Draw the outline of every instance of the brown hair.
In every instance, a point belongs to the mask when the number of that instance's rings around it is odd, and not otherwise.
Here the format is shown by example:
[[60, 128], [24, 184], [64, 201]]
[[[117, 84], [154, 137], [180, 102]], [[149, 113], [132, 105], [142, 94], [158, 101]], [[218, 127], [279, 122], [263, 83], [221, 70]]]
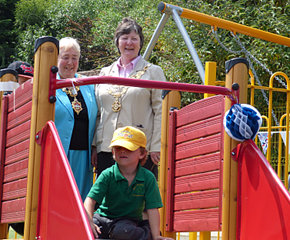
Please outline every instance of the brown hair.
[[143, 166], [144, 166], [147, 160], [148, 155], [147, 157], [147, 151], [144, 147], [140, 147], [140, 151], [142, 155], [143, 154], [145, 153], [145, 154], [144, 158], [140, 159], [139, 161], [142, 167]]
[[120, 22], [115, 32], [114, 36], [114, 40], [120, 54], [119, 47], [119, 40], [120, 36], [125, 35], [123, 34], [128, 34], [132, 31], [134, 31], [139, 35], [140, 39], [140, 49], [138, 55], [139, 55], [144, 43], [144, 36], [142, 32], [142, 27], [134, 20], [128, 17], [126, 17], [122, 19], [122, 22]]

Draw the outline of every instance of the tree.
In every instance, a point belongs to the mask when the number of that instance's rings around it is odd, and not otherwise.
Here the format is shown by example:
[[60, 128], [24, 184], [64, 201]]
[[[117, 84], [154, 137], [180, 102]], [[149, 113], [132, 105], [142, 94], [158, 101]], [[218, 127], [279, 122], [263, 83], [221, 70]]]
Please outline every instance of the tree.
[[[52, 0], [48, 1], [42, 0], [20, 0], [16, 8], [16, 23], [15, 27], [18, 34], [16, 51], [19, 58], [31, 60], [33, 56], [33, 46], [36, 39], [44, 35], [54, 36], [59, 39], [64, 36], [71, 36], [76, 38], [80, 41], [82, 56], [80, 63], [80, 70], [98, 69], [111, 63], [118, 58], [118, 53], [113, 41], [113, 35], [117, 25], [124, 16], [130, 16], [136, 19], [143, 28], [146, 47], [161, 17], [161, 13], [157, 10], [158, 0], [113, 0], [109, 1], [101, 0], [70, 0], [62, 1]], [[219, 42], [213, 33], [210, 26], [186, 19], [181, 19], [193, 43], [203, 64], [207, 61], [217, 61], [217, 79], [222, 81], [225, 77], [225, 61], [235, 57], [245, 57], [245, 53], [238, 54], [233, 52], [241, 50], [240, 43], [247, 49], [248, 53], [266, 65], [269, 70], [274, 72], [278, 70], [282, 71], [289, 75], [289, 47], [279, 45], [239, 34], [235, 35], [239, 38], [238, 42], [229, 31], [218, 29], [217, 34]], [[186, 1], [182, 0], [174, 0], [170, 3], [182, 7], [263, 30], [289, 37], [288, 21], [289, 17], [289, 6], [286, 1], [268, 0], [205, 0]], [[164, 70], [168, 81], [175, 81], [193, 83], [202, 83], [187, 48], [172, 18], [170, 18], [165, 27], [150, 57], [151, 62], [160, 65]], [[262, 83], [267, 83], [270, 75], [254, 60], [253, 65]], [[191, 94], [184, 94], [182, 98], [184, 105], [202, 96]]]
[[0, 13], [0, 64], [0, 68], [4, 68], [8, 66], [8, 64], [12, 61], [16, 44], [16, 34], [13, 29], [14, 15], [15, 4], [17, 0], [0, 0], [0, 6], [1, 4]]

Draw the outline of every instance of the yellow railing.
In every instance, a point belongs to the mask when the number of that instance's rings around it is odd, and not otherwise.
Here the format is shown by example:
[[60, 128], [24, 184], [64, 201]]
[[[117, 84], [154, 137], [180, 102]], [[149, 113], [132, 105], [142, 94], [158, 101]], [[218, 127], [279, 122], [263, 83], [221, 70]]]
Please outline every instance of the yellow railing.
[[162, 4], [163, 9], [160, 11], [165, 12], [167, 8], [171, 8], [176, 9], [181, 11], [180, 17], [196, 21], [202, 23], [207, 24], [212, 26], [216, 29], [217, 27], [220, 28], [228, 30], [234, 33], [239, 33], [253, 37], [272, 42], [277, 43], [281, 45], [290, 46], [290, 38], [288, 38], [283, 36], [268, 32], [258, 29], [250, 27], [230, 21], [198, 12], [166, 3], [162, 3], [163, 5]]
[[[288, 188], [288, 181], [289, 151], [286, 149], [289, 149], [289, 127], [290, 91], [289, 78], [285, 73], [281, 72], [275, 72], [271, 77], [269, 81], [269, 86], [259, 86], [255, 85], [255, 81], [254, 77], [250, 73], [251, 79], [251, 83], [248, 87], [250, 96], [250, 104], [254, 106], [256, 105], [255, 102], [256, 91], [263, 90], [268, 93], [268, 111], [264, 119], [266, 119], [266, 126], [261, 127], [260, 131], [268, 132], [268, 138], [267, 159], [272, 165], [287, 188]], [[287, 94], [283, 97], [287, 100], [280, 103], [278, 108], [273, 105], [273, 94]], [[278, 76], [283, 77], [286, 83], [287, 88], [274, 87], [274, 79]], [[274, 125], [272, 120], [274, 116], [279, 115], [280, 121]], [[285, 132], [285, 143], [283, 148], [281, 132]], [[273, 133], [279, 133], [278, 138], [273, 136]], [[281, 163], [284, 158], [284, 164]], [[271, 152], [275, 150], [275, 154]]]

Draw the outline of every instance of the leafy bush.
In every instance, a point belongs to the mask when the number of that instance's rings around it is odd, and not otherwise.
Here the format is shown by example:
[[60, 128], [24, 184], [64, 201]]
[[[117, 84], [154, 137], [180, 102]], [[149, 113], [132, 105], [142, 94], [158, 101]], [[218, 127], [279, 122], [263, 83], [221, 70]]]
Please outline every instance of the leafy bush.
[[[33, 57], [33, 47], [35, 39], [44, 35], [54, 36], [59, 39], [65, 36], [72, 36], [79, 40], [82, 54], [80, 64], [80, 70], [86, 70], [97, 69], [110, 64], [120, 56], [113, 42], [114, 31], [123, 17], [130, 16], [135, 19], [143, 28], [145, 39], [143, 53], [161, 17], [161, 13], [157, 10], [158, 0], [113, 0], [109, 1], [103, 0], [67, 0], [63, 1], [53, 0], [20, 0], [16, 7], [16, 21], [15, 30], [18, 34], [17, 57], [31, 62]], [[203, 64], [207, 61], [217, 61], [217, 80], [225, 80], [225, 61], [235, 57], [246, 57], [246, 53], [235, 53], [241, 50], [240, 44], [241, 42], [247, 51], [267, 67], [272, 72], [279, 70], [289, 75], [289, 47], [283, 46], [240, 34], [236, 34], [238, 41], [227, 30], [217, 29], [217, 34], [220, 40], [217, 40], [210, 26], [187, 19], [181, 19]], [[263, 30], [289, 37], [289, 6], [284, 1], [272, 0], [201, 0], [189, 1], [183, 0], [172, 0], [171, 4], [175, 5]], [[150, 61], [161, 66], [165, 73], [168, 81], [175, 81], [201, 84], [202, 82], [187, 48], [171, 16], [170, 17], [150, 57]], [[258, 62], [252, 61], [260, 80], [264, 85], [268, 85], [269, 73], [262, 68]], [[183, 94], [183, 103], [185, 104], [203, 96], [196, 94]], [[258, 96], [258, 101], [263, 97]], [[222, 48], [221, 43], [226, 47]]]

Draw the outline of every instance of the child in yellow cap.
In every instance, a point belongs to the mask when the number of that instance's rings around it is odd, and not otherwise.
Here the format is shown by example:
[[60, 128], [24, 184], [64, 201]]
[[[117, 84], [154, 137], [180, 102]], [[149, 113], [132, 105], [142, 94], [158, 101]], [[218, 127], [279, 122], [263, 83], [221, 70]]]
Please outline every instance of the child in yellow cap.
[[[84, 203], [85, 208], [88, 214], [90, 223], [94, 234], [96, 238], [100, 238], [137, 240], [147, 240], [172, 239], [160, 236], [160, 218], [158, 208], [162, 207], [162, 203], [157, 183], [153, 174], [148, 170], [141, 166], [145, 164], [147, 156], [146, 145], [146, 136], [140, 129], [128, 126], [115, 130], [110, 146], [112, 149], [113, 156], [116, 162], [113, 166], [103, 171], [92, 187]], [[142, 220], [142, 214], [144, 208], [147, 210], [148, 220]]]

